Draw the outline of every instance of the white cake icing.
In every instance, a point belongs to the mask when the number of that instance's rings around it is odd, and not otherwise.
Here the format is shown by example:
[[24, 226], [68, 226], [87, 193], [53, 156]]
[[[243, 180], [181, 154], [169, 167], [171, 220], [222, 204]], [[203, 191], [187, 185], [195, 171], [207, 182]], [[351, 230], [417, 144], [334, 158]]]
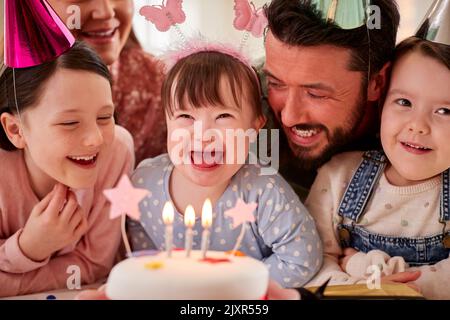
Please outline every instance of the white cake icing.
[[261, 261], [248, 257], [232, 256], [224, 252], [208, 251], [207, 258], [222, 258], [231, 260], [227, 262], [218, 262], [214, 263], [201, 261], [201, 251], [192, 251], [190, 259], [185, 257], [185, 251], [174, 251], [169, 259], [164, 251], [153, 256], [132, 257], [121, 262], [114, 267], [109, 276], [106, 287], [106, 294], [110, 299], [155, 300], [255, 300], [260, 299], [266, 294], [269, 278], [268, 268]]

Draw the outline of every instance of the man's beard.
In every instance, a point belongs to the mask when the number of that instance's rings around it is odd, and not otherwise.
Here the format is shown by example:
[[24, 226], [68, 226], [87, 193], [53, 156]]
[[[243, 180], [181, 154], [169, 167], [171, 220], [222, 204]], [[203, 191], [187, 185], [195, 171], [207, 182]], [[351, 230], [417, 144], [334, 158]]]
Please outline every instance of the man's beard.
[[293, 146], [291, 144], [291, 150], [295, 157], [297, 163], [296, 167], [301, 170], [308, 171], [316, 169], [320, 167], [324, 164], [331, 159], [332, 156], [340, 152], [347, 145], [351, 142], [352, 138], [352, 133], [356, 130], [347, 130], [346, 132], [344, 128], [341, 127], [334, 130], [332, 135], [330, 136], [328, 129], [324, 129], [327, 135], [329, 142], [322, 152], [317, 156], [311, 156], [310, 153], [313, 148], [303, 147], [297, 145]]
[[304, 147], [289, 142], [290, 148], [296, 159], [296, 167], [301, 170], [307, 171], [314, 170], [320, 167], [328, 161], [336, 154], [343, 151], [354, 139], [359, 125], [364, 117], [367, 100], [367, 95], [364, 87], [362, 88], [360, 96], [353, 109], [354, 111], [350, 118], [343, 126], [336, 128], [331, 134], [329, 129], [323, 125], [319, 124], [300, 124], [295, 127], [300, 130], [311, 130], [318, 129], [323, 131], [327, 135], [328, 144], [318, 156], [312, 156], [310, 155], [314, 148]]

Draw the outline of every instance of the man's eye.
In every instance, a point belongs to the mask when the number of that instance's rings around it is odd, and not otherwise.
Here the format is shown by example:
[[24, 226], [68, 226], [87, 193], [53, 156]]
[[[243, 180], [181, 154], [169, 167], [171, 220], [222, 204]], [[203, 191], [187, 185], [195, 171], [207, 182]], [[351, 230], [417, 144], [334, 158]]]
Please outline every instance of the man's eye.
[[446, 115], [446, 116], [450, 115], [450, 109], [448, 108], [441, 108], [437, 110], [436, 113], [438, 113], [440, 115]]
[[394, 101], [399, 105], [402, 106], [410, 107], [412, 105], [410, 101], [407, 99], [401, 98]]
[[280, 83], [271, 81], [268, 81], [267, 86], [268, 84], [268, 87], [276, 88], [280, 88], [284, 87], [284, 85]]
[[308, 95], [313, 98], [316, 99], [324, 99], [328, 97], [324, 95], [315, 94], [311, 92], [308, 92]]
[[234, 117], [232, 115], [228, 113], [223, 113], [225, 114], [221, 114], [216, 118], [219, 119], [223, 119], [230, 118]]

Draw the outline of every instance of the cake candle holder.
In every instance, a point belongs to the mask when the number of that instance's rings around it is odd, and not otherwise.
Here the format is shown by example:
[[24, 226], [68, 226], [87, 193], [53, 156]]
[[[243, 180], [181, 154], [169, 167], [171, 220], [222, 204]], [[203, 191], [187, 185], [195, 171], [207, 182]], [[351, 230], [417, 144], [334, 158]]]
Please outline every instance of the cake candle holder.
[[206, 199], [203, 206], [202, 211], [202, 225], [204, 229], [202, 235], [201, 251], [202, 255], [202, 259], [205, 259], [209, 244], [210, 230], [209, 230], [212, 224], [212, 204], [210, 200], [211, 199]]
[[185, 245], [186, 257], [188, 257], [189, 258], [191, 253], [193, 240], [193, 229], [192, 229], [195, 223], [195, 213], [194, 208], [190, 205], [189, 204], [185, 211], [184, 220], [186, 228], [185, 237]]
[[174, 210], [173, 206], [170, 202], [166, 202], [163, 209], [163, 219], [165, 226], [165, 246], [167, 254], [169, 258], [172, 256], [173, 243], [173, 228], [174, 214]]

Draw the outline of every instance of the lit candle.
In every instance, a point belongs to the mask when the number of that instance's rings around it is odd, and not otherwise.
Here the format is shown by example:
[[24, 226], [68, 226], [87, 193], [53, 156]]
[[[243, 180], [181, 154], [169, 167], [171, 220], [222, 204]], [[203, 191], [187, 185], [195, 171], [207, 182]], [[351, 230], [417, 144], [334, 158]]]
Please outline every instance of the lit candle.
[[212, 224], [212, 205], [210, 199], [206, 199], [203, 205], [202, 212], [202, 225], [204, 229], [202, 235], [202, 241], [201, 246], [202, 258], [205, 259], [206, 257], [206, 253], [208, 249], [210, 232], [209, 230]]
[[195, 213], [194, 208], [190, 205], [188, 205], [185, 211], [184, 220], [186, 228], [185, 239], [185, 245], [186, 257], [190, 257], [191, 249], [192, 251], [193, 236], [193, 232], [192, 227], [194, 226], [195, 222]]
[[173, 238], [173, 229], [174, 213], [174, 209], [171, 203], [172, 202], [166, 202], [163, 208], [163, 220], [166, 226], [165, 229], [165, 245], [168, 258], [169, 256], [170, 258], [172, 254]]

